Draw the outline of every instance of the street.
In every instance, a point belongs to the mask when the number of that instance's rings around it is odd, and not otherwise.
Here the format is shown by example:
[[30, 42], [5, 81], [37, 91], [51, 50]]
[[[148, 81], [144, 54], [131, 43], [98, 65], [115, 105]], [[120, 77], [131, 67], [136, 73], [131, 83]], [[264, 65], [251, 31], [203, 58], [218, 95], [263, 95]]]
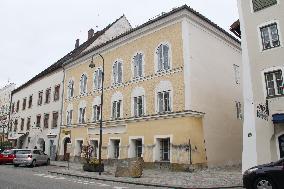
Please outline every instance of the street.
[[139, 186], [120, 183], [114, 182], [110, 182], [78, 178], [58, 175], [52, 175], [46, 171], [52, 169], [51, 165], [47, 167], [45, 166], [32, 168], [22, 167], [15, 168], [13, 165], [0, 165], [0, 189], [82, 189], [102, 189], [100, 188], [109, 189], [131, 189], [135, 188], [140, 189], [149, 188], [153, 189], [156, 187]]

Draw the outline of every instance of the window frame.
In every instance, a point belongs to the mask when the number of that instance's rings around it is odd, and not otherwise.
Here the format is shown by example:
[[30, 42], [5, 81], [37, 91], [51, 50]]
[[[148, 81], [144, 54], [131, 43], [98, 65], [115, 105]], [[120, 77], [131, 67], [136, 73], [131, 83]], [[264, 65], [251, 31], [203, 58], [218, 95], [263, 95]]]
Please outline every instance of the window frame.
[[67, 98], [71, 98], [74, 97], [74, 83], [75, 83], [73, 79], [70, 79], [68, 83], [68, 87], [67, 85], [68, 90], [67, 94]]
[[[113, 100], [112, 103], [112, 119], [114, 120], [122, 118], [122, 106], [123, 100], [121, 99], [115, 99], [117, 100]], [[118, 111], [118, 102], [119, 104], [119, 112]], [[114, 105], [115, 103], [115, 107]], [[119, 114], [118, 116], [118, 112]]]
[[[80, 124], [86, 124], [86, 106], [82, 107], [79, 107], [79, 111], [78, 122]], [[82, 112], [81, 110], [82, 108]]]
[[92, 107], [93, 111], [93, 115], [92, 120], [94, 123], [98, 121], [100, 121], [101, 115], [101, 104], [94, 104]]
[[49, 127], [49, 122], [50, 114], [49, 113], [45, 113], [44, 116], [44, 121], [43, 125], [44, 123], [43, 127], [44, 129], [48, 129]]
[[51, 88], [50, 87], [46, 89], [45, 92], [45, 104], [49, 104], [51, 101]]
[[235, 83], [238, 85], [241, 84], [241, 77], [240, 66], [236, 64], [233, 64], [233, 68], [234, 72]]
[[67, 110], [67, 117], [66, 124], [67, 126], [71, 126], [72, 125], [73, 113], [73, 109], [69, 109], [71, 110]]
[[30, 95], [29, 98], [28, 104], [28, 108], [32, 108], [33, 96], [34, 95]]
[[[139, 51], [135, 53], [132, 58], [132, 62], [131, 66], [132, 70], [132, 77], [133, 79], [137, 79], [141, 78], [145, 76], [144, 72], [145, 62], [144, 53], [141, 51]], [[142, 56], [141, 63], [141, 75], [138, 74], [137, 76], [135, 71], [136, 71], [135, 57], [138, 55], [141, 55]], [[139, 74], [139, 69], [138, 71]], [[137, 67], [139, 68], [139, 66]]]
[[[80, 89], [80, 95], [86, 95], [88, 91], [87, 89], [88, 87], [88, 75], [85, 73], [84, 72], [81, 76], [80, 81], [80, 85], [79, 83]], [[84, 83], [82, 83], [83, 78], [85, 75], [85, 79], [86, 78]], [[82, 88], [83, 86], [81, 85], [84, 85], [84, 88]]]
[[[157, 113], [161, 114], [165, 113], [172, 112], [171, 101], [171, 90], [166, 90], [162, 91], [158, 91], [156, 95], [157, 95]], [[159, 94], [162, 94], [162, 103], [163, 101], [162, 107], [162, 111], [160, 111], [160, 103]], [[168, 109], [167, 111], [165, 107], [166, 105], [165, 96], [166, 92], [168, 95], [168, 105], [167, 109]]]
[[279, 5], [280, 1], [279, 3], [280, 0], [276, 0], [276, 4], [273, 4], [269, 6], [267, 6], [257, 10], [254, 10], [254, 5], [253, 0], [250, 0], [250, 5], [252, 14], [253, 13], [257, 13], [268, 8], [272, 7], [276, 5]]
[[[273, 98], [277, 97], [284, 96], [284, 77], [283, 69], [273, 69], [275, 70], [265, 71], [264, 74], [265, 87], [266, 91], [266, 98]], [[273, 76], [274, 94], [273, 96], [269, 95], [268, 86], [267, 79], [267, 75], [269, 74], [273, 74]], [[282, 76], [282, 92], [283, 94], [278, 94], [278, 88], [276, 79], [275, 74], [276, 72], [280, 72]], [[277, 91], [277, 95], [276, 93]]]
[[[58, 111], [54, 111], [53, 113], [52, 111], [52, 123], [51, 128], [54, 129], [54, 128], [58, 128], [59, 113]], [[56, 122], [55, 119], [55, 114], [56, 116]]]
[[[96, 91], [101, 90], [102, 88], [102, 79], [103, 71], [101, 67], [98, 67], [95, 71], [93, 75], [93, 90]], [[101, 76], [100, 79], [100, 83], [99, 80], [96, 78], [99, 78], [97, 77]], [[101, 74], [101, 75], [98, 74], [100, 70]]]
[[27, 97], [23, 98], [22, 106], [22, 110], [25, 110], [26, 108], [27, 102], [27, 98], [25, 98]]
[[[36, 127], [41, 128], [41, 114], [38, 114], [36, 117]], [[39, 118], [39, 119], [38, 120], [38, 118]], [[39, 121], [39, 122], [38, 123], [38, 121]]]
[[54, 102], [59, 101], [60, 97], [60, 84], [56, 85], [55, 84], [54, 90], [54, 92], [53, 95], [54, 93], [53, 98]]
[[[155, 55], [154, 57], [155, 73], [158, 73], [167, 71], [172, 70], [172, 50], [171, 45], [170, 43], [166, 41], [167, 42], [162, 42], [158, 44], [158, 45], [155, 49], [154, 55]], [[162, 67], [163, 68], [159, 69], [159, 59], [158, 50], [160, 46], [167, 46], [168, 48], [168, 67], [170, 68], [166, 69], [165, 68], [163, 62], [162, 63]], [[162, 55], [164, 55], [163, 51], [162, 50]]]
[[[112, 65], [112, 84], [115, 85], [119, 85], [123, 83], [123, 61], [121, 59], [117, 59], [117, 61], [116, 59]], [[121, 81], [119, 81], [119, 71], [118, 67], [119, 68], [118, 64], [121, 64]], [[114, 68], [115, 66], [115, 70]], [[117, 74], [117, 78], [116, 76]]]
[[37, 102], [38, 106], [41, 106], [43, 102], [43, 91], [39, 91], [38, 94], [38, 104]]
[[[137, 95], [139, 96], [134, 96], [133, 99], [133, 116], [136, 117], [143, 117], [145, 114], [145, 96], [143, 95]], [[138, 105], [139, 105], [138, 102], [138, 98], [141, 98], [142, 106], [142, 113], [141, 113], [139, 108]], [[137, 99], [136, 101], [135, 103], [135, 99]]]
[[31, 127], [31, 117], [28, 117], [27, 120], [26, 126], [26, 130], [29, 131]]

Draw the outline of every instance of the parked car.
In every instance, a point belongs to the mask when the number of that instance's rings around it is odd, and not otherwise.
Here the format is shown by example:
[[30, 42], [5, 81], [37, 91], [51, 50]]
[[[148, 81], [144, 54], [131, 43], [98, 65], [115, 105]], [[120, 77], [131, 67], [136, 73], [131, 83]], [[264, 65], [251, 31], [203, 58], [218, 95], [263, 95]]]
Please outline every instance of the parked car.
[[284, 158], [278, 161], [267, 164], [259, 165], [251, 168], [244, 172], [243, 177], [243, 183], [245, 188], [250, 189], [284, 189]]
[[48, 165], [50, 164], [50, 160], [49, 156], [42, 151], [37, 149], [21, 149], [23, 150], [18, 150], [16, 153], [16, 155], [13, 161], [15, 167], [19, 167], [17, 166], [22, 165], [33, 167], [39, 165]]
[[4, 150], [0, 155], [0, 164], [13, 163], [13, 159], [15, 158], [15, 153], [20, 149], [6, 149], [8, 150]]

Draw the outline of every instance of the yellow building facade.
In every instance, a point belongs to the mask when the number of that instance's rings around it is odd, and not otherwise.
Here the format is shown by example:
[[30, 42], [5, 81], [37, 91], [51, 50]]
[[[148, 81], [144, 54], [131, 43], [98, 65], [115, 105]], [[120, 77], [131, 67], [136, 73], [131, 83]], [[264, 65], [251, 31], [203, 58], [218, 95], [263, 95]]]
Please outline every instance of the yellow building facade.
[[[208, 116], [195, 105], [191, 100], [198, 96], [191, 96], [193, 90], [198, 91], [202, 86], [192, 87], [189, 80], [196, 82], [198, 77], [204, 78], [204, 75], [195, 73], [196, 77], [189, 76], [190, 67], [188, 65], [189, 61], [197, 61], [195, 65], [204, 64], [196, 58], [210, 56], [198, 53], [193, 59], [190, 52], [189, 46], [191, 42], [187, 39], [193, 34], [189, 29], [191, 25], [195, 26], [191, 19], [196, 19], [202, 28], [201, 32], [193, 33], [198, 37], [204, 34], [211, 40], [218, 40], [216, 44], [224, 46], [230, 52], [235, 52], [223, 42], [234, 44], [227, 33], [206, 20], [193, 14], [191, 9], [186, 6], [181, 8], [174, 10], [110, 40], [105, 43], [88, 49], [64, 66], [64, 90], [62, 122], [59, 144], [59, 156], [62, 160], [67, 157], [67, 143], [72, 143], [72, 150], [70, 154], [72, 160], [79, 160], [81, 156], [82, 146], [90, 144], [94, 147], [93, 156], [98, 157], [100, 108], [101, 100], [101, 74], [104, 60], [103, 117], [102, 158], [106, 160], [121, 159], [143, 156], [145, 162], [153, 163], [190, 164], [207, 164], [207, 151], [206, 147], [211, 141], [205, 141], [204, 120], [208, 123]], [[226, 131], [216, 128], [207, 127], [207, 139], [214, 136], [217, 140], [226, 136]], [[230, 120], [234, 111], [234, 104], [231, 111], [225, 115], [224, 120]], [[191, 52], [195, 52], [203, 48], [201, 43]], [[95, 65], [93, 68], [89, 67], [91, 63]], [[221, 133], [217, 138], [215, 132]], [[239, 123], [234, 120], [233, 126]], [[214, 112], [215, 107], [209, 107]], [[219, 55], [213, 56], [218, 60]], [[215, 145], [216, 149], [223, 148]], [[213, 156], [220, 152], [213, 152]], [[232, 145], [239, 146], [238, 142]], [[236, 133], [241, 133], [238, 128]]]
[[[181, 23], [175, 23], [125, 44], [100, 54], [104, 57], [105, 65], [104, 96], [103, 117], [104, 122], [103, 129], [102, 158], [107, 159], [117, 158], [121, 159], [126, 158], [135, 157], [135, 147], [131, 148], [131, 144], [132, 140], [141, 140], [142, 144], [142, 155], [145, 162], [166, 161], [185, 164], [190, 163], [190, 155], [192, 159], [192, 163], [206, 163], [206, 157], [204, 145], [202, 123], [202, 113], [190, 111], [184, 111], [184, 81], [182, 51]], [[95, 55], [94, 60], [96, 67], [92, 69], [88, 67], [92, 59], [88, 59], [70, 67], [67, 66], [65, 76], [65, 90], [63, 113], [63, 127], [60, 138], [61, 146], [61, 155], [64, 155], [64, 145], [67, 138], [71, 137], [71, 141], [74, 151], [70, 157], [80, 157], [81, 145], [99, 143], [99, 121], [93, 122], [93, 115], [94, 113], [93, 106], [96, 100], [100, 102], [100, 98], [101, 90], [94, 90], [94, 73], [97, 67], [102, 68], [102, 59]], [[157, 94], [158, 88], [169, 90], [171, 94], [170, 95], [171, 110], [162, 114], [157, 113]], [[158, 59], [157, 54], [157, 48], [165, 43], [169, 48], [169, 57], [170, 69], [158, 72], [155, 69]], [[144, 103], [144, 109], [143, 116], [139, 117], [135, 117], [131, 106], [133, 99], [133, 91], [140, 89], [143, 91]], [[141, 53], [143, 61], [143, 73], [141, 77], [134, 78], [133, 73], [133, 58], [137, 53]], [[112, 118], [112, 99], [115, 95], [122, 98], [121, 111], [121, 116], [117, 120]], [[119, 60], [122, 64], [122, 82], [119, 84], [113, 84], [113, 64]], [[87, 90], [85, 94], [80, 94], [82, 74], [87, 75]], [[85, 122], [80, 124], [79, 117], [79, 112], [81, 106], [86, 108], [85, 113]], [[68, 98], [68, 85], [71, 79], [74, 83], [73, 97]], [[160, 143], [164, 138], [164, 145], [168, 157], [163, 158], [161, 153], [162, 147]], [[71, 125], [67, 125], [67, 114], [68, 110], [72, 110], [72, 121]], [[119, 143], [119, 152], [115, 146], [111, 147], [113, 141]], [[64, 131], [71, 131], [71, 134], [65, 135]], [[189, 144], [193, 147], [190, 153]]]

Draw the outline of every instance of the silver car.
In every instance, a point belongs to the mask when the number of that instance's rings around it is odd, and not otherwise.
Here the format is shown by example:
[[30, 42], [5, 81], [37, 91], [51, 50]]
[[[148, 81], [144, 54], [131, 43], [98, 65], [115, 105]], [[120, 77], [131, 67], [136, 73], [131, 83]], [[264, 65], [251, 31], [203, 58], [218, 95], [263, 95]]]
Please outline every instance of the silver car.
[[37, 149], [23, 149], [17, 151], [14, 160], [13, 158], [13, 163], [15, 167], [19, 167], [17, 166], [22, 165], [33, 167], [39, 165], [48, 165], [50, 164], [50, 160], [49, 156], [42, 151]]

